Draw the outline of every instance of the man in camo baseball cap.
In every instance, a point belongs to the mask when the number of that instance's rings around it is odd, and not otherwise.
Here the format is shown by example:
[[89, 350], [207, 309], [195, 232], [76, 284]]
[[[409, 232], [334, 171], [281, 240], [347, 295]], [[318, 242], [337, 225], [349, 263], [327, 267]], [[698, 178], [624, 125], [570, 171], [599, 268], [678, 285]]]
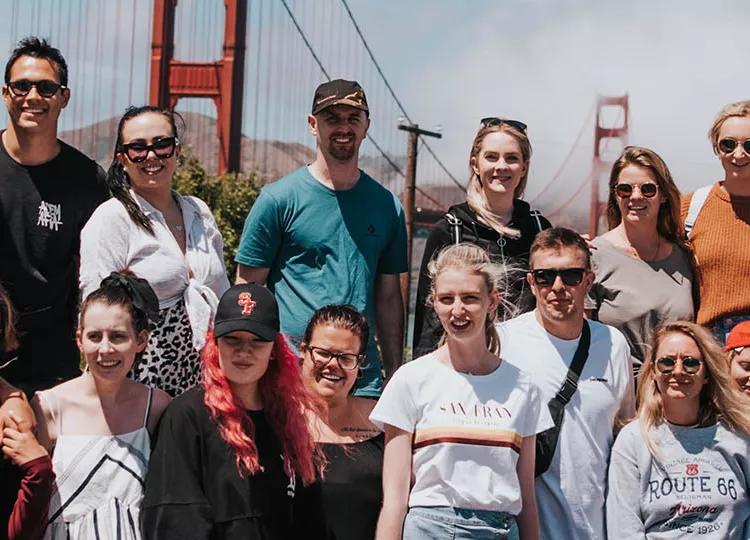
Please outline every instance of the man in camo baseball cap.
[[319, 85], [315, 92], [311, 114], [316, 115], [325, 109], [331, 106], [340, 104], [352, 106], [363, 111], [369, 116], [369, 110], [364, 91], [357, 81], [349, 81], [341, 79], [336, 79]]

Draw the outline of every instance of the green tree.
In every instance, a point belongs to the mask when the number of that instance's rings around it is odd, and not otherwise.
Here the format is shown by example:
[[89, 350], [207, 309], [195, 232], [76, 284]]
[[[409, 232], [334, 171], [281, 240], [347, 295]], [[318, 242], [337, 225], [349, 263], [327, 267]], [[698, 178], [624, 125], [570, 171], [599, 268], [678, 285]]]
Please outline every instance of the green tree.
[[198, 158], [188, 152], [183, 153], [183, 158], [173, 178], [173, 188], [183, 195], [192, 195], [204, 200], [211, 210], [224, 240], [224, 254], [225, 266], [232, 283], [237, 270], [234, 259], [238, 246], [245, 220], [260, 191], [255, 173], [239, 174], [208, 175]]

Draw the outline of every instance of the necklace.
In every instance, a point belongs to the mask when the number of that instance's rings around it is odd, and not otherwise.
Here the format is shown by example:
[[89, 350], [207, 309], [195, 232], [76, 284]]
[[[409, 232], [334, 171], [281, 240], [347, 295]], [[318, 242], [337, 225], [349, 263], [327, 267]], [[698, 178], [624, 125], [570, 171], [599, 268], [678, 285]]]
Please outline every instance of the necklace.
[[626, 242], [631, 254], [640, 259], [646, 261], [653, 261], [657, 259], [660, 250], [661, 244], [661, 235], [657, 234], [657, 240], [656, 247], [650, 259], [645, 259], [632, 244], [628, 238], [626, 232], [623, 230], [621, 235], [624, 241]]

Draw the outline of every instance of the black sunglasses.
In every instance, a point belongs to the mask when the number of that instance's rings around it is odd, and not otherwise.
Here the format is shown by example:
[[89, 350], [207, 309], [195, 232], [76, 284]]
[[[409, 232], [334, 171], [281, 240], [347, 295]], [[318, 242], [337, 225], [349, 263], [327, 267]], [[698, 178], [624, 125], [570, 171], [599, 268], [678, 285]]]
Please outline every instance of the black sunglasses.
[[142, 142], [134, 142], [120, 145], [130, 161], [134, 163], [140, 163], [146, 160], [150, 151], [153, 151], [156, 157], [160, 159], [166, 159], [171, 158], [174, 154], [178, 141], [176, 137], [168, 137], [154, 141], [149, 145]]
[[[690, 356], [685, 356], [681, 358], [682, 368], [685, 373], [692, 375], [696, 374], [700, 369], [700, 368], [703, 363], [702, 359], [697, 358]], [[672, 373], [677, 364], [677, 358], [669, 356], [665, 356], [656, 360], [655, 364], [657, 371], [662, 374]]]
[[316, 365], [318, 367], [323, 367], [329, 364], [334, 359], [336, 360], [340, 368], [347, 371], [356, 369], [359, 366], [362, 356], [357, 354], [349, 353], [336, 353], [323, 348], [311, 346], [307, 348], [311, 353], [312, 360]]
[[535, 269], [531, 271], [533, 277], [536, 284], [540, 286], [552, 286], [559, 275], [566, 286], [578, 286], [582, 281], [586, 271], [584, 268], [567, 268], [565, 269]]
[[19, 96], [27, 96], [33, 87], [36, 87], [38, 94], [43, 97], [48, 98], [52, 97], [61, 89], [67, 88], [66, 86], [51, 80], [46, 80], [32, 81], [25, 79], [18, 80], [9, 82], [8, 85], [14, 95]]
[[618, 183], [614, 188], [616, 195], [622, 198], [631, 197], [635, 186], [638, 186], [643, 197], [648, 198], [652, 198], [658, 193], [658, 185], [650, 182], [639, 184]]
[[[739, 141], [730, 138], [726, 138], [718, 141], [718, 147], [721, 152], [725, 154], [729, 154], [733, 152], [738, 147]], [[745, 139], [741, 144], [745, 153], [750, 155], [750, 139]]]
[[525, 123], [515, 120], [499, 118], [500, 117], [486, 117], [479, 120], [483, 127], [492, 127], [504, 125], [507, 125], [517, 129], [525, 133], [527, 129], [527, 125]]

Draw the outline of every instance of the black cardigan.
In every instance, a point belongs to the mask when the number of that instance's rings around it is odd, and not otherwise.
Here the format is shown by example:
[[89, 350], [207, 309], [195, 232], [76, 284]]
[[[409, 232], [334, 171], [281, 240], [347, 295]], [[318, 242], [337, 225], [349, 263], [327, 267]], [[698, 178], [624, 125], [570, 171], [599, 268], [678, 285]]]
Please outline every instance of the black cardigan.
[[[531, 210], [528, 203], [519, 199], [514, 199], [514, 207], [510, 227], [520, 230], [521, 236], [516, 239], [501, 236], [497, 231], [479, 222], [476, 215], [466, 202], [451, 207], [448, 211], [461, 221], [460, 230], [461, 241], [476, 244], [488, 251], [493, 260], [497, 262], [509, 261], [521, 265], [524, 269], [528, 267], [529, 250], [537, 233], [552, 226], [550, 222], [539, 213]], [[430, 281], [427, 271], [427, 265], [442, 248], [454, 243], [454, 230], [444, 217], [436, 223], [426, 242], [418, 282], [415, 310], [414, 330], [412, 345], [412, 356], [416, 358], [435, 350], [444, 330], [431, 307], [427, 305], [430, 289]], [[507, 298], [523, 312], [534, 308], [534, 302], [525, 283], [525, 274], [521, 273], [510, 277], [510, 289]], [[497, 313], [500, 320], [504, 318], [504, 313]]]

